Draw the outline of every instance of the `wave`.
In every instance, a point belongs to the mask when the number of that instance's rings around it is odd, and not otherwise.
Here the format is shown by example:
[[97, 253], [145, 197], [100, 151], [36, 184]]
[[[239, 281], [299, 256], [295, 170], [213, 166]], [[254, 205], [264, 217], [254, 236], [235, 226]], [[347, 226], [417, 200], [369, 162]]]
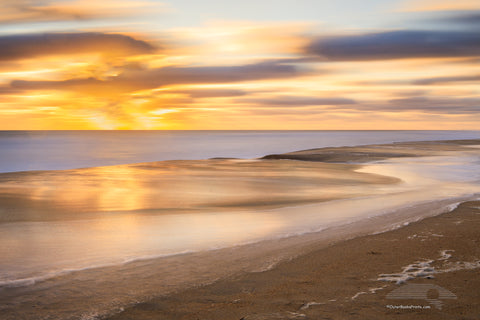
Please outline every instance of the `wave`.
[[0, 289], [5, 288], [11, 288], [31, 286], [37, 283], [52, 279], [61, 276], [67, 275], [72, 273], [95, 269], [119, 266], [141, 261], [152, 260], [169, 257], [182, 255], [195, 252], [191, 250], [184, 250], [184, 251], [168, 254], [149, 255], [136, 257], [132, 258], [127, 258], [121, 261], [116, 263], [112, 263], [100, 264], [84, 267], [74, 268], [65, 269], [36, 276], [18, 279], [4, 280], [0, 280]]

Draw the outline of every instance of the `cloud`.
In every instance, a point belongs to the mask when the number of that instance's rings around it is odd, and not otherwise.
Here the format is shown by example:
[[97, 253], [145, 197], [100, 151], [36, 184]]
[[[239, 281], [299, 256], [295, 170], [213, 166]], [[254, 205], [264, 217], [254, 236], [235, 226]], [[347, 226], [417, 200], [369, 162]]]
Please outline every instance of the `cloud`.
[[101, 80], [95, 78], [77, 79], [72, 79], [57, 81], [35, 81], [15, 80], [11, 82], [11, 87], [19, 89], [30, 90], [58, 90], [58, 89], [88, 92], [112, 93], [113, 92], [124, 93], [129, 91], [133, 91], [158, 88], [166, 85], [179, 84], [227, 83], [250, 81], [269, 79], [276, 79], [294, 77], [300, 75], [300, 73], [295, 66], [268, 61], [259, 63], [235, 66], [186, 67], [169, 67], [149, 69], [143, 69], [139, 68], [127, 69], [120, 75]]
[[214, 89], [200, 89], [178, 90], [170, 92], [172, 93], [178, 93], [187, 95], [193, 98], [198, 98], [219, 97], [228, 97], [243, 96], [249, 93], [243, 90], [231, 89]]
[[86, 79], [72, 79], [57, 81], [51, 81], [47, 80], [43, 81], [14, 80], [10, 83], [10, 87], [14, 89], [26, 90], [30, 90], [61, 89], [77, 89], [83, 87], [95, 85], [101, 85], [105, 82], [94, 78], [88, 78]]
[[480, 7], [478, 0], [421, 0], [407, 0], [400, 5], [400, 11], [414, 12], [423, 11], [438, 11], [471, 10], [479, 9]]
[[[281, 100], [279, 96], [277, 99], [248, 99], [236, 101], [255, 103], [255, 107], [248, 106], [251, 114], [317, 114], [324, 113], [333, 114], [337, 112], [359, 113], [368, 112], [378, 113], [385, 112], [399, 113], [410, 112], [416, 112], [428, 114], [439, 114], [443, 115], [462, 114], [462, 115], [469, 114], [477, 115], [480, 111], [480, 97], [476, 98], [448, 98], [444, 97], [432, 98], [421, 96], [400, 98], [377, 102], [367, 102], [349, 101], [349, 99], [340, 98], [318, 99], [318, 102], [314, 104], [315, 98], [301, 97], [290, 97], [285, 100], [288, 102], [282, 105], [280, 101], [274, 103], [275, 100]], [[285, 106], [291, 108], [280, 108]], [[309, 98], [313, 101], [308, 102]], [[323, 108], [320, 106], [329, 106]], [[310, 108], [301, 108], [303, 107], [312, 107]], [[338, 99], [338, 103], [334, 102]]]
[[23, 91], [17, 88], [9, 86], [0, 86], [0, 96], [3, 95], [15, 94], [20, 93]]
[[127, 81], [142, 84], [146, 87], [155, 87], [168, 84], [184, 84], [207, 83], [227, 83], [258, 80], [263, 79], [274, 79], [298, 76], [300, 72], [292, 65], [268, 61], [258, 63], [233, 66], [218, 66], [196, 67], [168, 67], [145, 70], [129, 70], [118, 77], [118, 82]]
[[112, 18], [120, 18], [129, 16], [159, 13], [164, 12], [164, 5], [158, 2], [144, 1], [120, 0], [104, 0], [100, 1], [94, 0], [56, 1], [15, 0], [3, 0], [0, 4], [0, 24], [14, 24], [36, 22], [48, 22], [61, 21], [84, 20]]
[[328, 98], [309, 97], [301, 96], [278, 96], [273, 98], [242, 99], [237, 99], [236, 102], [239, 103], [253, 104], [265, 107], [265, 106], [272, 107], [294, 107], [317, 106], [328, 106], [345, 105], [349, 105], [356, 104], [356, 101], [350, 99], [338, 97]]
[[412, 84], [419, 85], [428, 85], [445, 83], [460, 82], [467, 82], [480, 81], [480, 75], [476, 75], [470, 76], [471, 75], [467, 76], [454, 76], [442, 77], [426, 78], [413, 81]]
[[[295, 77], [301, 73], [294, 66], [270, 61], [252, 64], [227, 66], [193, 67], [166, 67], [149, 69], [145, 68], [124, 66], [124, 72], [118, 75], [99, 79], [93, 77], [87, 78], [75, 78], [55, 81], [47, 80], [39, 81], [17, 80], [11, 81], [9, 87], [3, 87], [0, 94], [4, 91], [4, 95], [17, 91], [44, 91], [55, 90], [74, 93], [76, 97], [82, 97], [86, 103], [77, 104], [77, 109], [93, 112], [97, 112], [115, 123], [130, 127], [143, 126], [146, 118], [151, 118], [153, 122], [158, 120], [155, 112], [163, 112], [164, 108], [177, 110], [195, 106], [195, 99], [209, 97], [226, 97], [241, 96], [248, 93], [242, 90], [225, 89], [221, 88], [195, 89], [176, 89], [152, 93], [143, 93], [139, 96], [131, 95], [133, 92], [152, 89], [170, 85], [189, 84], [226, 83]], [[177, 93], [188, 95], [191, 97], [177, 97]], [[139, 113], [146, 114], [146, 117], [137, 118]]]
[[366, 106], [365, 110], [379, 111], [396, 112], [415, 111], [434, 114], [478, 114], [480, 110], [480, 98], [438, 98], [416, 97], [407, 98], [393, 99], [382, 105], [378, 105]]
[[[255, 109], [250, 109], [253, 114], [313, 114], [326, 113], [333, 114], [337, 112], [359, 113], [368, 112], [378, 113], [383, 112], [401, 113], [408, 112], [416, 112], [428, 114], [439, 114], [444, 115], [461, 114], [463, 115], [468, 114], [477, 115], [480, 111], [480, 98], [430, 98], [422, 96], [400, 98], [377, 102], [358, 102], [352, 101], [350, 104], [347, 98], [345, 103], [341, 103], [343, 98], [331, 98], [331, 103], [325, 101], [323, 105], [328, 105], [328, 108], [314, 108], [322, 106], [321, 100], [316, 104], [306, 102], [302, 104], [304, 97], [291, 97], [292, 106], [298, 108], [279, 108], [283, 106], [290, 106], [288, 103], [283, 105], [273, 103], [269, 104], [268, 102], [262, 104], [261, 101], [267, 101], [270, 99], [259, 99], [258, 103]], [[298, 98], [298, 103], [294, 104], [295, 98]], [[338, 99], [340, 103], [333, 103]], [[313, 108], [300, 108], [310, 106]], [[247, 101], [255, 101], [253, 98]]]
[[95, 52], [116, 56], [122, 56], [152, 53], [155, 49], [152, 45], [144, 41], [135, 39], [129, 36], [118, 34], [111, 34], [91, 32], [85, 33], [57, 33], [31, 34], [0, 36], [0, 60], [15, 60], [31, 58], [40, 56], [66, 54], [72, 55], [77, 54]]
[[318, 39], [313, 41], [307, 48], [308, 53], [317, 55], [329, 60], [336, 61], [363, 61], [397, 59], [418, 58], [453, 57], [467, 57], [480, 56], [480, 33], [468, 31], [463, 32], [459, 31], [390, 31], [384, 32], [347, 36], [341, 36]]
[[329, 113], [330, 109], [326, 112], [325, 108], [310, 108], [306, 109], [302, 108], [246, 108], [241, 110], [245, 112], [249, 115], [260, 116], [278, 116], [276, 115], [283, 116], [281, 115], [290, 116], [311, 117], [316, 115], [320, 115]]
[[472, 27], [480, 27], [480, 11], [476, 11], [474, 12], [449, 14], [440, 18], [434, 19], [437, 21], [445, 23], [451, 23], [456, 25]]
[[2, 13], [0, 17], [0, 24], [10, 23], [34, 22], [57, 21], [79, 20], [88, 18], [89, 14], [80, 10], [75, 10], [55, 7], [46, 3], [39, 3], [38, 1], [20, 0], [8, 1], [8, 0], [0, 4], [0, 9]]

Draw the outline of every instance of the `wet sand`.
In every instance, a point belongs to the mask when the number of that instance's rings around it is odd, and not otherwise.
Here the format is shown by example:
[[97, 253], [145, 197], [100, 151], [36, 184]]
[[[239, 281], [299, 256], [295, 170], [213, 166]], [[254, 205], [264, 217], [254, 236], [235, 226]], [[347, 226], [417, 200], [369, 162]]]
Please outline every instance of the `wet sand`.
[[[325, 246], [321, 241], [316, 249], [289, 261], [284, 261], [271, 270], [234, 276], [211, 284], [190, 289], [133, 306], [114, 316], [105, 319], [114, 320], [139, 319], [206, 319], [215, 320], [242, 319], [246, 320], [277, 319], [478, 319], [480, 315], [480, 209], [480, 201], [469, 201], [462, 204], [454, 211], [426, 219], [395, 230], [379, 234], [365, 236]], [[392, 299], [394, 290], [412, 284], [419, 284], [426, 288], [425, 297], [400, 299]], [[398, 284], [394, 281], [382, 281], [389, 274], [401, 273], [410, 264], [410, 279]], [[439, 295], [444, 288], [454, 295], [447, 299]], [[424, 262], [423, 274], [411, 264]]]
[[112, 211], [116, 215], [134, 213], [140, 214], [185, 213], [210, 211], [276, 208], [288, 205], [299, 205], [364, 195], [369, 193], [367, 186], [394, 184], [400, 182], [396, 178], [355, 171], [362, 166], [354, 164], [336, 164], [316, 162], [308, 162], [220, 159], [206, 160], [168, 161], [66, 170], [17, 172], [0, 174], [0, 223], [24, 221], [50, 221], [100, 218], [111, 215]]

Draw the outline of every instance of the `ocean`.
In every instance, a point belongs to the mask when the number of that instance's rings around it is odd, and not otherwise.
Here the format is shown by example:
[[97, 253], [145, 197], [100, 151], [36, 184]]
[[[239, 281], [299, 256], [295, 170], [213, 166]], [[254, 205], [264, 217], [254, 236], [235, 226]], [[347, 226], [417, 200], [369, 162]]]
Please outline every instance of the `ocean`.
[[480, 196], [480, 159], [478, 146], [473, 146], [460, 153], [446, 152], [432, 156], [397, 158], [361, 165], [295, 161], [261, 161], [254, 159], [269, 154], [322, 147], [363, 145], [407, 141], [480, 139], [480, 131], [5, 131], [0, 133], [0, 291], [0, 315], [5, 319], [99, 319], [156, 296], [210, 282], [236, 273], [263, 271], [298, 253], [303, 244], [328, 234], [348, 238], [363, 223], [363, 232], [379, 232], [449, 210], [462, 201]]
[[0, 131], [0, 172], [26, 171], [31, 170], [55, 170], [102, 166], [155, 161], [205, 159], [216, 157], [253, 158], [275, 153], [282, 153], [312, 148], [349, 146], [407, 141], [465, 139], [480, 138], [480, 131]]

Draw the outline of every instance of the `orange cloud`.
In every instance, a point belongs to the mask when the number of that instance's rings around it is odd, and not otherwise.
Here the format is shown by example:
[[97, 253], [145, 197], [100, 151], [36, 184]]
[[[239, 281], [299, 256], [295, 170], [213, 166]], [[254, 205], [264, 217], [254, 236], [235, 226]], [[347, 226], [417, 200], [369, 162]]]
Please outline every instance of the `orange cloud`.
[[444, 11], [467, 10], [475, 10], [480, 9], [480, 2], [477, 0], [441, 0], [443, 1], [435, 0], [408, 0], [401, 4], [399, 8], [400, 11], [408, 11], [406, 12], [414, 11]]
[[112, 18], [121, 18], [138, 15], [150, 15], [166, 12], [165, 5], [157, 2], [149, 1], [119, 0], [104, 0], [100, 1], [92, 0], [60, 1], [43, 1], [21, 0], [5, 0], [0, 5], [0, 24], [4, 24], [36, 22], [68, 21], [73, 20], [84, 20]]
[[300, 74], [296, 67], [290, 64], [278, 63], [274, 61], [260, 62], [246, 65], [230, 66], [190, 67], [169, 67], [149, 69], [125, 69], [120, 75], [110, 77], [105, 80], [101, 80], [94, 78], [80, 78], [55, 81], [48, 80], [42, 81], [15, 80], [11, 82], [11, 87], [16, 89], [29, 90], [64, 90], [88, 92], [129, 92], [148, 89], [154, 89], [162, 86], [174, 84], [230, 83], [238, 82], [270, 79], [289, 78], [297, 76]]
[[261, 24], [249, 22], [230, 22], [220, 21], [210, 23], [204, 26], [192, 28], [173, 29], [169, 34], [175, 42], [181, 41], [181, 46], [176, 50], [172, 50], [171, 54], [183, 57], [184, 61], [206, 64], [230, 64], [253, 59], [284, 58], [299, 55], [310, 39], [305, 34], [311, 25], [307, 23], [273, 23]]

